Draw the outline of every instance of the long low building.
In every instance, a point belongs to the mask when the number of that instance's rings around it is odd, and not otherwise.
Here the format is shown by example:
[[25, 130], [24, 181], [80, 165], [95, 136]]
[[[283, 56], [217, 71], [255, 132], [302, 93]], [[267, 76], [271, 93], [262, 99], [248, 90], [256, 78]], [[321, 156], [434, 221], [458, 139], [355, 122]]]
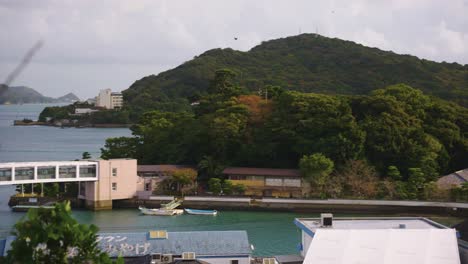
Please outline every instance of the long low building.
[[232, 181], [233, 184], [243, 184], [246, 188], [245, 195], [271, 197], [295, 198], [302, 197], [305, 191], [305, 187], [309, 185], [303, 181], [299, 170], [293, 169], [256, 168], [239, 167], [228, 167], [221, 172], [226, 175], [228, 179]]

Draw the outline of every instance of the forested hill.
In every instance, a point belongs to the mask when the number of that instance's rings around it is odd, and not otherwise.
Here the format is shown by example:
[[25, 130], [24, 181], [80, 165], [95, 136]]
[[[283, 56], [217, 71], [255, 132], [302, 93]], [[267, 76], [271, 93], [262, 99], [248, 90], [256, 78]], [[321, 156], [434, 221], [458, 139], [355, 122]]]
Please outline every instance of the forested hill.
[[237, 73], [237, 83], [255, 92], [266, 85], [277, 85], [290, 90], [334, 94], [368, 94], [370, 91], [398, 83], [405, 83], [426, 93], [457, 102], [463, 105], [468, 106], [468, 66], [455, 63], [441, 63], [420, 59], [414, 56], [396, 54], [392, 52], [371, 48], [349, 41], [329, 38], [313, 34], [302, 34], [302, 35], [267, 41], [246, 52], [237, 51], [230, 49], [216, 49], [210, 50], [175, 68], [159, 74], [145, 77], [137, 81], [123, 93], [129, 107], [144, 109], [164, 108], [164, 102], [181, 97], [195, 100], [199, 94], [203, 94], [209, 85], [209, 80], [213, 79], [215, 71], [221, 68], [229, 68]]
[[34, 103], [68, 103], [80, 100], [77, 96], [72, 93], [68, 93], [68, 94], [58, 98], [53, 98], [45, 96], [33, 89], [28, 87], [22, 86], [7, 86], [3, 84], [0, 84], [0, 104], [11, 104]]

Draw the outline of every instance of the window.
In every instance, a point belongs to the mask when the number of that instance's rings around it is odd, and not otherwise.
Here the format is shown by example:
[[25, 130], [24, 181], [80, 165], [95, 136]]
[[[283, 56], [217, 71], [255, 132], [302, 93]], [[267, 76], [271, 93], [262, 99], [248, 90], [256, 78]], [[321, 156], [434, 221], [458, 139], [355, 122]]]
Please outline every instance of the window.
[[117, 168], [112, 168], [112, 176], [117, 176]]
[[231, 262], [229, 263], [234, 264], [239, 264], [239, 260], [231, 260]]
[[34, 179], [34, 168], [32, 167], [26, 167], [22, 168], [16, 168], [15, 171], [15, 180], [30, 180]]
[[151, 183], [145, 183], [145, 191], [150, 191], [151, 189]]
[[283, 185], [283, 181], [282, 178], [266, 178], [265, 183], [268, 186], [281, 186]]
[[263, 264], [275, 264], [275, 259], [273, 258], [263, 258]]
[[80, 177], [96, 177], [96, 166], [94, 165], [83, 165], [79, 167], [80, 173]]
[[60, 166], [59, 169], [59, 178], [76, 178], [76, 166]]
[[291, 187], [301, 187], [301, 179], [284, 179], [284, 186]]
[[3, 168], [1, 169], [0, 170], [0, 181], [11, 181], [12, 177], [11, 178], [12, 174], [12, 169], [10, 168]]
[[112, 190], [115, 191], [117, 190], [117, 183], [112, 183]]
[[230, 175], [230, 180], [246, 180], [246, 176], [238, 175]]
[[38, 179], [54, 179], [56, 175], [56, 167], [54, 166], [45, 166], [41, 167], [38, 167], [37, 169]]

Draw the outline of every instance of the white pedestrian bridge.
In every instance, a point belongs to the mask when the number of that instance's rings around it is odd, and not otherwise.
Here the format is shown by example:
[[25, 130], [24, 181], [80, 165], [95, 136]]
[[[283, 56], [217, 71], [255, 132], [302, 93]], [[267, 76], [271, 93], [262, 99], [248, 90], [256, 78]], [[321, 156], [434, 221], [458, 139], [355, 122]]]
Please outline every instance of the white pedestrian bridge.
[[0, 163], [0, 185], [30, 184], [35, 183], [68, 182], [93, 181], [98, 181], [98, 161], [48, 161], [46, 162], [20, 162]]

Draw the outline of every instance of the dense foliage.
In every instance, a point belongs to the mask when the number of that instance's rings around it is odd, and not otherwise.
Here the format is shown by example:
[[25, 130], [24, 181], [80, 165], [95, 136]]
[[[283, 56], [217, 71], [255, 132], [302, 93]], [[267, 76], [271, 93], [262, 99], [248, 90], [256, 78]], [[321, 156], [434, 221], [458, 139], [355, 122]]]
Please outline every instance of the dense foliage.
[[[79, 224], [71, 215], [71, 211], [69, 202], [56, 204], [54, 209], [50, 210], [42, 208], [28, 210], [27, 219], [21, 220], [15, 224], [15, 229], [14, 233], [16, 238], [11, 245], [11, 249], [8, 251], [7, 262], [12, 263], [61, 263], [65, 264], [72, 263], [112, 263], [108, 255], [99, 250], [97, 242], [97, 234], [98, 228], [93, 225], [89, 225]], [[119, 259], [118, 263], [123, 263], [123, 259]]]
[[137, 81], [124, 92], [124, 100], [131, 113], [131, 119], [136, 120], [138, 115], [148, 110], [171, 111], [188, 111], [189, 102], [197, 101], [201, 95], [205, 95], [216, 70], [227, 67], [237, 73], [236, 81], [243, 87], [256, 93], [269, 85], [276, 85], [288, 90], [333, 94], [364, 95], [373, 90], [397, 83], [405, 83], [426, 93], [457, 102], [463, 105], [468, 105], [468, 65], [463, 66], [456, 63], [438, 63], [407, 55], [399, 55], [392, 52], [366, 47], [350, 41], [329, 38], [313, 34], [304, 34], [296, 36], [264, 42], [246, 52], [229, 49], [216, 49], [210, 50], [171, 70], [155, 75], [148, 76]]
[[74, 124], [78, 126], [82, 125], [84, 126], [94, 124], [126, 124], [130, 123], [129, 114], [127, 111], [121, 110], [109, 110], [99, 109], [99, 111], [81, 115], [75, 115], [75, 108], [95, 108], [94, 106], [89, 104], [85, 102], [77, 102], [65, 106], [61, 106], [45, 107], [41, 113], [40, 113], [38, 121], [43, 122], [51, 122], [63, 120], [63, 119], [74, 120], [75, 122]]
[[[375, 90], [370, 95], [356, 96], [338, 96], [290, 91], [269, 87], [263, 88], [277, 91], [267, 100], [255, 94], [247, 94], [239, 88], [233, 75], [227, 70], [220, 70], [208, 89], [209, 94], [200, 98], [200, 103], [190, 112], [171, 112], [151, 111], [144, 114], [132, 129], [134, 137], [128, 138], [108, 139], [102, 155], [107, 158], [130, 157], [136, 158], [143, 164], [173, 163], [197, 165], [206, 180], [220, 176], [220, 168], [227, 165], [290, 168], [297, 168], [301, 158], [305, 156], [303, 167], [308, 168], [306, 164], [315, 162], [327, 176], [335, 164], [335, 175], [344, 175], [340, 178], [349, 180], [338, 193], [345, 194], [350, 190], [361, 187], [378, 196], [378, 189], [397, 190], [398, 197], [416, 198], [424, 196], [427, 185], [441, 175], [459, 169], [468, 167], [468, 109], [453, 103], [425, 95], [421, 91], [402, 84]], [[359, 174], [368, 175], [366, 182], [374, 182], [369, 185], [362, 184]], [[392, 184], [383, 182], [384, 186], [378, 186], [379, 180], [389, 180]], [[326, 186], [325, 179], [319, 183]], [[314, 169], [310, 172], [313, 178]], [[213, 186], [219, 185], [212, 181]]]

